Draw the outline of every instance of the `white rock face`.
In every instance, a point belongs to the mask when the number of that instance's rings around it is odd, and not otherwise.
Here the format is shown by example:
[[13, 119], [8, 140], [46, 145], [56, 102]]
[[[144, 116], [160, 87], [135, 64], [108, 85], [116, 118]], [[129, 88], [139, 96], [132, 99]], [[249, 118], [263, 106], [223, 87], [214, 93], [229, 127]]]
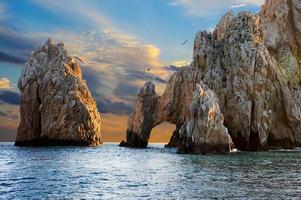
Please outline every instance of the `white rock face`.
[[[147, 131], [132, 132], [137, 135], [149, 134], [153, 127], [163, 122], [169, 122], [175, 124], [177, 128], [168, 146], [185, 147], [192, 149], [200, 149], [199, 147], [193, 148], [189, 145], [190, 136], [184, 133], [182, 127], [189, 119], [196, 122], [204, 120], [193, 119], [200, 114], [195, 116], [190, 113], [189, 106], [193, 100], [193, 94], [196, 89], [197, 85], [201, 81], [213, 91], [218, 98], [219, 106], [224, 119], [224, 125], [227, 129], [236, 147], [242, 150], [261, 150], [273, 148], [290, 148], [301, 145], [301, 45], [300, 38], [301, 28], [300, 24], [301, 12], [301, 2], [297, 0], [267, 0], [260, 13], [256, 15], [246, 12], [240, 13], [236, 16], [228, 12], [221, 20], [213, 33], [198, 32], [195, 39], [193, 55], [193, 61], [190, 66], [182, 69], [171, 77], [165, 92], [162, 96], [156, 96], [150, 112], [152, 123], [148, 127]], [[145, 121], [130, 119], [128, 133], [131, 132], [131, 125], [141, 126]]]
[[96, 146], [102, 143], [100, 126], [101, 122], [100, 115], [97, 109], [96, 103], [91, 96], [90, 92], [82, 75], [80, 67], [73, 57], [69, 57], [62, 43], [55, 44], [49, 39], [45, 44], [37, 49], [33, 54], [23, 70], [18, 86], [21, 92], [21, 104], [20, 109], [21, 117], [21, 121], [19, 126], [15, 145], [21, 146], [34, 145], [73, 145]]
[[201, 82], [201, 83], [197, 85], [197, 88], [194, 93], [193, 98], [190, 105], [190, 117], [183, 126], [184, 130], [187, 140], [187, 145], [181, 146], [179, 152], [190, 153], [196, 153], [219, 152], [229, 152], [233, 147], [232, 140], [229, 134], [227, 128], [223, 124], [224, 119], [218, 104], [218, 99], [214, 92], [208, 88], [209, 87]]

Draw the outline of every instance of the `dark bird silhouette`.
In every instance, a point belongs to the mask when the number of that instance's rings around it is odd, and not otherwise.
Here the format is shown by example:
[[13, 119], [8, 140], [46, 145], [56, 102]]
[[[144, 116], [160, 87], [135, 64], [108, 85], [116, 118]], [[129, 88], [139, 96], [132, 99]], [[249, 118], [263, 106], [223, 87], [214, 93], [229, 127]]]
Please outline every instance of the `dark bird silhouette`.
[[150, 67], [146, 69], [146, 72], [148, 72], [152, 69]]
[[186, 41], [181, 42], [181, 45], [183, 45], [187, 43], [188, 41], [189, 40], [184, 40]]

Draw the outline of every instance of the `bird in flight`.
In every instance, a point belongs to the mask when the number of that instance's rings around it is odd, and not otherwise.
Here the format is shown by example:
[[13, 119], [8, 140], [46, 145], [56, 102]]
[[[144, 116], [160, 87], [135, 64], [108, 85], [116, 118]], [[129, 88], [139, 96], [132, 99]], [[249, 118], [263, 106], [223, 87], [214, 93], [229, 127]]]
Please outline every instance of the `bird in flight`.
[[150, 67], [146, 69], [146, 72], [148, 72], [152, 69]]
[[186, 41], [181, 42], [181, 45], [183, 45], [187, 43], [188, 41], [189, 40], [184, 40]]

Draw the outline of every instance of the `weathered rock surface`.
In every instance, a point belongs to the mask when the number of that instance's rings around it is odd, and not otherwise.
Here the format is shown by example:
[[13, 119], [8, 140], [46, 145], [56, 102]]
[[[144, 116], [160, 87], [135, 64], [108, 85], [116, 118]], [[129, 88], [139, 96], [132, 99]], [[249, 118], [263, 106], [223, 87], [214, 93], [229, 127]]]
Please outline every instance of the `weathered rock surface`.
[[18, 86], [21, 92], [21, 103], [20, 107], [21, 119], [18, 129], [15, 145], [19, 146], [46, 145], [73, 145], [94, 146], [102, 144], [100, 125], [101, 127], [101, 122], [100, 115], [97, 109], [96, 103], [91, 96], [90, 92], [82, 75], [79, 65], [73, 57], [69, 56], [62, 43], [55, 44], [49, 39], [46, 43], [35, 51], [23, 70]]
[[[147, 109], [147, 119], [130, 117], [127, 135], [127, 146], [146, 146], [152, 128], [163, 122], [174, 123], [177, 127], [168, 146], [185, 147], [192, 149], [191, 153], [200, 151], [194, 149], [207, 148], [191, 145], [192, 138], [183, 127], [187, 126], [187, 120], [195, 122], [204, 121], [205, 115], [202, 110], [190, 112], [189, 105], [194, 102], [193, 93], [197, 88], [197, 84], [201, 81], [213, 91], [218, 99], [220, 109], [224, 119], [224, 125], [227, 129], [236, 147], [242, 150], [260, 150], [272, 148], [290, 148], [301, 145], [301, 44], [300, 40], [301, 26], [301, 0], [267, 0], [260, 13], [256, 15], [247, 12], [243, 12], [235, 16], [231, 13], [227, 13], [221, 20], [213, 33], [199, 32], [196, 35], [193, 54], [193, 61], [189, 67], [183, 68], [171, 77], [162, 96], [158, 96], [152, 90], [151, 101], [151, 106], [141, 104], [136, 107], [135, 114]], [[139, 135], [144, 144], [136, 143], [134, 135]], [[149, 101], [142, 96], [138, 96], [139, 102]], [[142, 129], [133, 129], [133, 127], [145, 127]], [[201, 136], [201, 132], [195, 135]]]
[[147, 82], [142, 89], [139, 90], [135, 107], [135, 112], [129, 117], [127, 134], [126, 139], [127, 137], [127, 142], [121, 142], [120, 146], [141, 147], [145, 147], [147, 146], [150, 133], [151, 129], [154, 127], [154, 106], [157, 100], [155, 92], [155, 86], [151, 82]]
[[218, 99], [214, 92], [208, 88], [208, 86], [202, 83], [201, 83], [196, 86], [198, 87], [195, 91], [190, 106], [190, 117], [183, 126], [184, 129], [182, 135], [185, 135], [186, 139], [187, 139], [186, 144], [188, 145], [180, 146], [180, 151], [187, 153], [196, 153], [219, 152], [229, 152], [233, 148], [232, 141], [227, 129], [223, 124], [224, 119], [218, 104]]

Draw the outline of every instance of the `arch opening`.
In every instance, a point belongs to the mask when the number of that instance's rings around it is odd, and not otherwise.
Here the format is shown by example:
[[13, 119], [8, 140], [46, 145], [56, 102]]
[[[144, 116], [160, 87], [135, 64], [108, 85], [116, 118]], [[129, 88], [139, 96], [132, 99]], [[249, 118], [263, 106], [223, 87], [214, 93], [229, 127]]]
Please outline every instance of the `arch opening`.
[[149, 143], [162, 143], [167, 144], [170, 140], [173, 134], [173, 133], [176, 129], [176, 125], [168, 122], [163, 122], [153, 128], [151, 131], [149, 139]]

